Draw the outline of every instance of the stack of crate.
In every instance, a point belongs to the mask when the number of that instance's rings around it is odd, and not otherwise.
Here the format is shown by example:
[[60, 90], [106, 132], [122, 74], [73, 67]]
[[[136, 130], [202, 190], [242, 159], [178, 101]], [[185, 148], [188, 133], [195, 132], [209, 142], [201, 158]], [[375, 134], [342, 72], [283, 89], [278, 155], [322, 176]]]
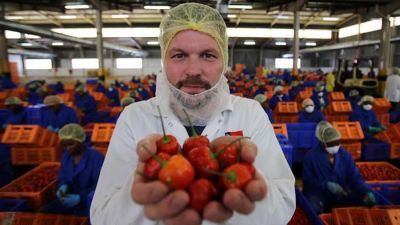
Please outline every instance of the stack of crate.
[[391, 105], [389, 101], [387, 99], [383, 98], [375, 98], [373, 104], [373, 110], [374, 110], [376, 114], [378, 119], [382, 124], [387, 125], [390, 123], [390, 116], [389, 111], [391, 107]]
[[358, 224], [367, 225], [398, 225], [399, 223], [400, 209], [394, 207], [390, 208], [382, 207], [384, 208], [370, 208], [353, 207], [349, 208], [336, 208], [332, 210], [333, 221], [335, 225], [354, 225]]
[[36, 165], [48, 161], [60, 161], [62, 149], [61, 148], [61, 144], [57, 134], [52, 132], [37, 125], [8, 125], [2, 138], [2, 143], [8, 144], [12, 144], [12, 165]]
[[330, 92], [328, 98], [329, 96], [329, 99], [331, 102], [336, 101], [343, 101], [347, 100], [345, 98], [345, 96], [343, 92]]
[[390, 124], [388, 125], [386, 130], [375, 135], [376, 138], [386, 142], [390, 144], [390, 158], [393, 159], [400, 159], [400, 123], [396, 123], [398, 124]]
[[287, 139], [288, 137], [288, 133], [286, 124], [282, 123], [275, 123], [273, 124], [272, 124], [274, 131], [276, 135], [281, 134], [285, 136]]
[[313, 87], [306, 87], [304, 90], [300, 91], [298, 95], [295, 97], [296, 101], [302, 103], [303, 100], [309, 98], [313, 95]]
[[333, 122], [333, 126], [340, 132], [341, 136], [341, 146], [351, 153], [352, 156], [354, 160], [360, 159], [362, 146], [361, 142], [364, 138], [364, 135], [360, 124], [357, 120], [357, 122]]
[[27, 199], [28, 208], [31, 210], [37, 210], [46, 204], [54, 200], [57, 187], [57, 182], [58, 172], [60, 168], [60, 162], [46, 162], [41, 164], [25, 174], [0, 189], [0, 198], [19, 199]]
[[105, 94], [101, 92], [93, 92], [89, 93], [94, 97], [95, 100], [97, 105], [97, 109], [100, 110], [106, 110], [108, 107], [108, 103], [109, 101]]
[[89, 224], [88, 217], [82, 217], [67, 215], [48, 214], [26, 213], [22, 213], [2, 212], [0, 215], [0, 224], [15, 225], [85, 225]]
[[349, 121], [349, 116], [352, 111], [352, 108], [350, 102], [346, 101], [332, 101], [325, 110], [324, 113], [327, 121], [332, 122], [336, 121], [340, 122], [344, 122]]
[[104, 155], [106, 154], [111, 137], [115, 127], [115, 123], [95, 123], [93, 128], [93, 132], [91, 137], [91, 141], [93, 145], [93, 147]]
[[297, 102], [278, 102], [278, 104], [274, 110], [274, 120], [278, 123], [294, 123], [298, 122], [298, 106]]

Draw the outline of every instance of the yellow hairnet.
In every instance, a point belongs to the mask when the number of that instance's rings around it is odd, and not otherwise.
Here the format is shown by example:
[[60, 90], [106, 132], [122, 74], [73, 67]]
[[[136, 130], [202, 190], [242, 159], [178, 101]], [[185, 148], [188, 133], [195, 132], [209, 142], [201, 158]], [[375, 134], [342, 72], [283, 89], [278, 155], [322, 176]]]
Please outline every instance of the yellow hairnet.
[[341, 138], [339, 131], [328, 122], [326, 121], [323, 121], [319, 122], [316, 128], [316, 135], [317, 139], [324, 143], [327, 143], [338, 140]]
[[84, 130], [80, 125], [72, 123], [71, 123], [62, 127], [59, 131], [58, 135], [61, 140], [75, 140], [82, 143], [85, 141], [86, 135], [85, 131]]
[[365, 102], [371, 102], [371, 104], [374, 100], [374, 98], [372, 96], [366, 95], [365, 96], [364, 95], [358, 103], [358, 105], [361, 105]]
[[324, 86], [322, 85], [323, 86], [319, 85], [321, 86], [316, 86], [315, 89], [315, 91], [320, 92], [324, 90]]
[[227, 68], [228, 58], [228, 39], [226, 31], [226, 25], [222, 17], [217, 10], [206, 5], [195, 3], [185, 3], [177, 6], [169, 11], [162, 19], [160, 25], [160, 33], [159, 40], [161, 51], [163, 61], [165, 58], [166, 50], [167, 50], [170, 42], [178, 32], [186, 30], [193, 30], [202, 32], [207, 34], [214, 38], [218, 45], [223, 58], [224, 68], [224, 72]]
[[82, 84], [81, 84], [77, 86], [75, 90], [75, 91], [80, 92], [78, 91], [86, 92], [86, 89], [84, 85]]
[[260, 103], [262, 103], [266, 101], [267, 99], [266, 95], [262, 94], [259, 94], [255, 96], [254, 99], [255, 100]]
[[124, 107], [130, 105], [130, 104], [135, 102], [135, 100], [131, 97], [125, 97], [121, 99], [121, 106]]
[[349, 96], [351, 97], [354, 96], [358, 96], [359, 95], [359, 91], [355, 89], [353, 89], [349, 92]]
[[306, 99], [304, 99], [302, 103], [302, 107], [304, 108], [309, 105], [313, 105], [314, 107], [314, 103], [312, 99], [308, 98]]
[[56, 95], [50, 95], [46, 97], [45, 98], [43, 102], [45, 102], [43, 103], [49, 106], [58, 105], [56, 104], [61, 104], [62, 102], [62, 100]]
[[21, 99], [15, 96], [12, 96], [8, 97], [5, 101], [5, 105], [7, 105], [18, 104], [18, 105], [22, 104], [22, 103]]
[[323, 120], [324, 121], [321, 121], [317, 124], [316, 129], [316, 136], [318, 140], [322, 141], [321, 132], [324, 129], [328, 127], [332, 127], [332, 124], [327, 121]]

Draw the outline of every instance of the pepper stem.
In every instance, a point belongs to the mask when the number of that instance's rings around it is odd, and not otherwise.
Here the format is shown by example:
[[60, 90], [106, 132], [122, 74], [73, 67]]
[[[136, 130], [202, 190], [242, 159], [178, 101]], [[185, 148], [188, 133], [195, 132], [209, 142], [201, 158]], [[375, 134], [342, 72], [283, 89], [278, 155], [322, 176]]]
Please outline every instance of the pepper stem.
[[182, 109], [185, 114], [187, 118], [192, 131], [192, 136], [195, 137], [199, 136], [194, 128], [193, 124], [192, 123], [188, 113], [187, 112], [183, 107]]
[[238, 138], [231, 142], [223, 148], [217, 152], [213, 154], [213, 157], [216, 158], [221, 154], [225, 152], [228, 148], [234, 144], [239, 141], [240, 145], [241, 147], [241, 143], [240, 141], [243, 139], [250, 139], [250, 137], [242, 137]]
[[151, 157], [157, 161], [161, 166], [162, 168], [166, 166], [167, 162], [167, 161], [164, 160], [160, 158], [160, 157], [153, 153], [149, 150], [148, 149], [144, 144], [143, 147], [147, 153], [151, 155]]
[[160, 116], [162, 128], [163, 134], [163, 141], [164, 145], [165, 143], [169, 143], [170, 139], [167, 136], [165, 130], [163, 119], [160, 108], [157, 104], [157, 109]]

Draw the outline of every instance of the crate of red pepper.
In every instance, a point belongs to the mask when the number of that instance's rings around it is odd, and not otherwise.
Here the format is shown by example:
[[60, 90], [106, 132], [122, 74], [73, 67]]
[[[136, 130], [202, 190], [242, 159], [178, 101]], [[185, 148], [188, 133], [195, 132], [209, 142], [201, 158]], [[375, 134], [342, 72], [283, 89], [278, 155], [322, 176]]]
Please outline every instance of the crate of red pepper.
[[41, 164], [25, 174], [15, 180], [9, 184], [5, 186], [0, 189], [0, 198], [27, 199], [29, 208], [34, 210], [38, 209], [46, 203], [54, 198], [57, 186], [57, 180], [58, 172], [60, 167], [60, 163], [56, 162], [46, 162]]
[[290, 221], [287, 225], [323, 225], [323, 223], [309, 204], [308, 202], [302, 193], [296, 187], [296, 208], [295, 212]]
[[33, 213], [15, 213], [5, 212], [0, 214], [0, 224], [15, 225], [85, 225], [89, 224], [87, 217], [82, 217], [66, 215], [47, 214]]

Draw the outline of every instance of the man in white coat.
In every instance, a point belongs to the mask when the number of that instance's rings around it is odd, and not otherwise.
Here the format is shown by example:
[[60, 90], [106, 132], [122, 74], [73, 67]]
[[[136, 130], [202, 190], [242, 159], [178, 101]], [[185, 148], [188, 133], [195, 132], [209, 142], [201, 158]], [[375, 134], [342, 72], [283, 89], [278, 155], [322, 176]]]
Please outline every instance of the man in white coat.
[[[291, 218], [295, 209], [294, 177], [286, 161], [276, 137], [272, 126], [259, 103], [253, 100], [230, 95], [227, 80], [223, 74], [226, 72], [228, 59], [228, 40], [224, 20], [216, 10], [205, 5], [194, 3], [184, 3], [168, 11], [161, 21], [159, 39], [162, 57], [163, 73], [157, 77], [156, 97], [148, 100], [132, 104], [125, 108], [117, 122], [100, 176], [91, 208], [91, 223], [95, 225], [131, 225], [180, 224], [184, 225], [209, 224], [254, 225], [286, 225]], [[162, 130], [157, 105], [161, 108], [167, 133], [175, 136], [181, 145], [189, 136], [187, 130], [188, 125], [182, 109], [186, 109], [198, 131], [215, 142], [230, 143], [234, 137], [224, 136], [230, 132], [239, 132], [251, 139], [244, 141], [241, 156], [243, 160], [254, 164], [257, 170], [256, 176], [243, 190], [233, 189], [226, 191], [221, 202], [213, 201], [207, 204], [201, 215], [188, 207], [189, 196], [186, 191], [180, 190], [169, 192], [168, 187], [160, 181], [147, 181], [135, 172], [143, 170], [144, 162], [151, 157], [142, 146], [146, 146], [152, 153], [156, 152], [155, 141], [161, 137]]]
[[391, 104], [391, 109], [392, 111], [396, 109], [396, 107], [400, 100], [400, 69], [398, 68], [393, 68], [393, 72], [392, 75], [388, 76], [387, 80], [386, 81], [385, 98], [389, 100]]

